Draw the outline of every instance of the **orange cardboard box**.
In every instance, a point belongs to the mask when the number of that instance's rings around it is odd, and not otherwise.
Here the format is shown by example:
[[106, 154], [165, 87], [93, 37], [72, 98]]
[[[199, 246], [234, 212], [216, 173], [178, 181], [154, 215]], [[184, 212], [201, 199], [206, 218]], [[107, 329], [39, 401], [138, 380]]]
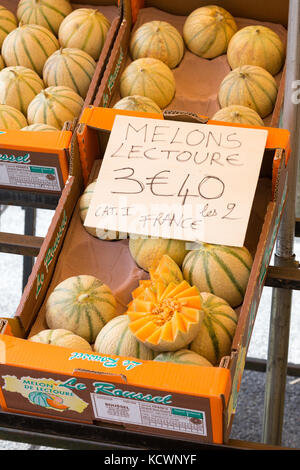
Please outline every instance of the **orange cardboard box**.
[[69, 174], [70, 156], [70, 146], [72, 135], [72, 131], [68, 130], [45, 132], [25, 132], [17, 130], [0, 131], [0, 188], [49, 193], [54, 194], [60, 194], [67, 180]]
[[[181, 31], [186, 17], [195, 9], [201, 6], [210, 5], [209, 1], [203, 0], [199, 1], [189, 0], [185, 2], [175, 2], [168, 0], [132, 0], [124, 3], [123, 16], [124, 18], [118, 32], [102, 79], [91, 105], [98, 107], [108, 107], [112, 108], [121, 97], [119, 91], [120, 78], [126, 66], [130, 64], [129, 44], [132, 31], [145, 22], [158, 19], [167, 21]], [[225, 54], [213, 60], [201, 59], [186, 50], [183, 59], [179, 65], [173, 71], [176, 84], [176, 93], [174, 98], [164, 111], [179, 111], [196, 114], [210, 119], [219, 108], [217, 96], [220, 83], [230, 70]], [[239, 28], [252, 24], [258, 24], [262, 23], [276, 31], [285, 44], [287, 37], [288, 2], [283, 5], [279, 0], [274, 1], [270, 0], [262, 4], [259, 0], [251, 2], [241, 2], [237, 0], [226, 0], [213, 3], [226, 9], [237, 19]], [[280, 113], [283, 102], [285, 75], [285, 65], [275, 78], [278, 86], [278, 92], [276, 102], [272, 113], [264, 119], [264, 126], [269, 127], [279, 127]], [[82, 165], [84, 182], [86, 183], [93, 163], [87, 155], [82, 154]]]
[[[31, 274], [15, 316], [11, 318], [3, 318], [0, 339], [0, 403], [3, 411], [8, 411], [92, 424], [103, 427], [113, 424], [142, 434], [174, 437], [187, 441], [205, 443], [225, 443], [228, 439], [237, 404], [237, 399], [252, 331], [272, 251], [286, 198], [289, 156], [289, 134], [286, 130], [270, 128], [258, 185], [260, 189], [255, 196], [245, 243], [254, 255], [254, 261], [243, 303], [237, 310], [239, 320], [230, 355], [223, 357], [218, 367], [211, 368], [141, 360], [130, 357], [112, 356], [31, 342], [26, 339], [45, 327], [44, 306], [48, 296], [61, 277], [67, 273], [75, 275], [83, 272], [98, 276], [113, 289], [117, 289], [116, 273], [123, 270], [123, 279], [127, 276], [127, 267], [120, 266], [125, 258], [128, 264], [132, 263], [129, 257], [119, 256], [128, 241], [110, 242], [96, 239], [88, 234], [80, 222], [79, 209], [81, 189], [72, 175], [65, 186], [49, 230]], [[117, 110], [101, 108], [89, 108], [84, 112], [79, 135], [79, 151], [92, 152], [94, 164], [89, 176], [89, 182], [96, 176]], [[109, 254], [119, 262], [111, 271], [106, 270]], [[190, 115], [180, 117], [190, 119]]]
[[[60, 194], [62, 189], [68, 178], [70, 161], [69, 149], [71, 134], [70, 123], [66, 123], [63, 131], [51, 132], [25, 132], [17, 130], [4, 130], [0, 132], [0, 189], [32, 191], [56, 194]], [[113, 44], [123, 17], [123, 0], [97, 0], [79, 1], [75, 0], [71, 3], [74, 9], [86, 7], [99, 9], [109, 20], [111, 24], [108, 34], [96, 66], [95, 72], [84, 102], [83, 109], [92, 103], [104, 72]], [[18, 4], [18, 0], [3, 0], [2, 5], [16, 14]]]

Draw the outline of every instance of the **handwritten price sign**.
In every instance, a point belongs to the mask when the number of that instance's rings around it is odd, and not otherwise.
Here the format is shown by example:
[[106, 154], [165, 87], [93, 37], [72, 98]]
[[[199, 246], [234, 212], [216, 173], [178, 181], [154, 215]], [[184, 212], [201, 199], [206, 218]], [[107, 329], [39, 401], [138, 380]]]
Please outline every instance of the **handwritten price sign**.
[[92, 199], [85, 222], [85, 226], [133, 234], [239, 246], [243, 246], [246, 232], [267, 138], [267, 131], [263, 129], [253, 129], [141, 118], [117, 114], [103, 160]]

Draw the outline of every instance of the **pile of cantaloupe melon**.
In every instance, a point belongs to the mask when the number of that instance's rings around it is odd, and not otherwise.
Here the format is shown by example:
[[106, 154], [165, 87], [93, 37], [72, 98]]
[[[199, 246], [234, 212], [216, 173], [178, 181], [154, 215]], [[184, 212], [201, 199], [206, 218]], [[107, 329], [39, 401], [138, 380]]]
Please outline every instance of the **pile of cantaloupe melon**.
[[[145, 239], [139, 249], [139, 258], [149, 271], [149, 279], [140, 281], [138, 286], [131, 292], [131, 299], [124, 313], [118, 314], [116, 298], [108, 285], [91, 275], [78, 275], [67, 278], [58, 284], [49, 295], [46, 302], [46, 321], [48, 328], [30, 337], [31, 341], [83, 350], [94, 351], [99, 354], [123, 356], [145, 360], [155, 360], [179, 363], [189, 365], [218, 366], [223, 357], [231, 354], [231, 347], [239, 316], [234, 308], [242, 303], [252, 264], [252, 258], [246, 247], [240, 248], [202, 244], [197, 251], [187, 251], [176, 245], [176, 240]], [[151, 260], [151, 269], [147, 263], [155, 245], [159, 245], [155, 255]], [[129, 244], [132, 256], [136, 261], [136, 245]], [[174, 261], [174, 257], [181, 260], [180, 266]]]
[[[225, 54], [231, 71], [223, 80], [218, 91], [218, 98], [221, 110], [213, 116], [208, 116], [215, 120], [259, 126], [264, 126], [263, 119], [272, 113], [276, 101], [278, 89], [274, 76], [284, 67], [285, 51], [283, 43], [279, 36], [268, 27], [259, 24], [245, 27], [239, 30], [233, 16], [221, 6], [210, 5], [197, 8], [187, 17], [181, 35], [175, 27], [164, 21], [150, 21], [141, 25], [132, 33], [129, 50], [132, 61], [125, 69], [120, 80], [120, 88], [121, 100], [115, 104], [114, 108], [130, 109], [135, 111], [154, 112], [154, 103], [162, 110], [170, 104], [176, 94], [176, 84], [172, 70], [179, 65], [185, 55], [185, 47], [196, 56], [209, 60]], [[144, 105], [145, 96], [153, 101], [153, 107], [148, 111]], [[134, 96], [134, 100], [128, 100], [129, 96]]]
[[78, 117], [82, 109], [87, 92], [96, 68], [96, 64], [101, 52], [111, 23], [98, 9], [86, 8], [73, 9], [69, 0], [19, 0], [16, 15], [4, 7], [0, 5], [0, 45], [1, 49], [0, 74], [0, 129], [21, 129], [25, 131], [46, 131], [62, 129], [66, 121], [71, 121]]
[[[237, 327], [238, 315], [236, 310], [243, 302], [253, 262], [252, 256], [246, 247], [234, 247], [201, 243], [191, 247], [181, 240], [133, 236], [129, 234], [128, 249], [137, 266], [148, 274], [147, 279], [139, 281], [138, 286], [130, 293], [131, 299], [125, 312], [121, 314], [117, 313], [117, 301], [109, 286], [93, 276], [84, 274], [70, 277], [59, 283], [50, 293], [46, 302], [46, 323], [49, 328], [29, 338], [32, 341], [94, 351], [99, 354], [124, 356], [148, 360], [172, 362], [189, 365], [218, 366], [223, 357], [230, 355], [233, 338]], [[79, 200], [79, 217], [83, 225], [94, 189], [94, 183], [89, 183]], [[102, 242], [113, 237], [106, 233], [102, 234], [90, 230], [84, 226], [87, 237], [94, 237]], [[113, 238], [118, 244], [118, 233]]]
[[[237, 309], [243, 302], [253, 262], [252, 256], [246, 247], [236, 247], [199, 243], [195, 249], [188, 249], [184, 241], [136, 237], [129, 234], [129, 251], [138, 267], [149, 273], [148, 279], [140, 281], [138, 286], [131, 292], [131, 299], [125, 313], [117, 314], [115, 297], [111, 289], [100, 280], [90, 275], [74, 276], [64, 280], [53, 289], [46, 302], [46, 321], [49, 328], [30, 338], [30, 340], [69, 347], [85, 349], [82, 345], [83, 340], [87, 349], [100, 354], [124, 356], [142, 359], [208, 367], [219, 365], [223, 357], [230, 355], [238, 320]], [[263, 126], [262, 118], [271, 113], [276, 99], [277, 87], [273, 77], [282, 67], [284, 59], [284, 49], [280, 39], [268, 28], [258, 26], [246, 28], [238, 31], [234, 18], [221, 7], [210, 6], [197, 9], [187, 18], [182, 37], [171, 25], [161, 22], [146, 23], [132, 35], [130, 46], [131, 63], [122, 74], [120, 88], [122, 99], [114, 107], [139, 111], [154, 112], [166, 108], [177, 90], [172, 70], [182, 60], [186, 46], [192, 53], [208, 60], [225, 53], [232, 70], [222, 83], [219, 92], [220, 110], [215, 119]], [[83, 224], [91, 200], [95, 182], [86, 187], [79, 201], [80, 216]], [[99, 232], [85, 227], [89, 236], [105, 240], [118, 240], [119, 233]]]

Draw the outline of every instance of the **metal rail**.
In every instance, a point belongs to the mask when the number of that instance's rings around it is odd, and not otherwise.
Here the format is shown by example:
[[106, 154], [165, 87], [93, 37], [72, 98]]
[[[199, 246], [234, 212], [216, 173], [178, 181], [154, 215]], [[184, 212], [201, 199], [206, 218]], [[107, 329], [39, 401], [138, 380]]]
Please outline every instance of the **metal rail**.
[[[295, 215], [297, 180], [299, 156], [299, 138], [300, 110], [294, 98], [296, 80], [300, 78], [300, 7], [299, 0], [289, 0], [289, 9], [287, 55], [288, 59], [286, 64], [285, 95], [282, 118], [282, 127], [288, 129], [291, 135], [291, 157], [288, 179], [288, 195], [276, 242], [275, 259], [275, 266], [281, 269], [288, 269], [295, 270], [294, 242], [295, 230]], [[262, 438], [262, 442], [275, 445], [280, 445], [282, 436], [288, 351], [290, 328], [290, 319], [292, 299], [292, 288], [283, 289], [276, 287], [272, 291], [272, 298], [268, 350]]]
[[170, 451], [189, 452], [193, 453], [208, 450], [268, 450], [283, 449], [283, 447], [261, 445], [261, 443], [247, 442], [239, 440], [231, 440], [226, 444], [218, 445], [218, 444], [187, 442], [186, 440], [148, 434], [139, 433], [127, 430], [123, 428], [102, 423], [94, 425], [62, 421], [35, 417], [12, 413], [6, 413], [0, 412], [0, 439], [10, 440], [16, 442], [20, 442], [29, 444], [33, 446], [43, 446], [52, 447], [58, 449], [81, 450], [86, 450], [153, 451], [158, 450], [162, 452]]

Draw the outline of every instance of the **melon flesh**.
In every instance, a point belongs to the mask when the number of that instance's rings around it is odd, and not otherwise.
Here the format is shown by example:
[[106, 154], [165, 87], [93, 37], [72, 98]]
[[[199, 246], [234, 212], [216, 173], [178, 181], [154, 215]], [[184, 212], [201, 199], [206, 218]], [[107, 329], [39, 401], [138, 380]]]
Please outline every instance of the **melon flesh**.
[[130, 320], [129, 328], [136, 338], [146, 346], [155, 351], [174, 351], [188, 345], [198, 333], [203, 319], [203, 315], [201, 299], [198, 291], [195, 287], [191, 287], [185, 280], [179, 284], [171, 283], [166, 286], [163, 281], [159, 280], [155, 282], [155, 287], [152, 292], [153, 298], [145, 301], [144, 292], [136, 296], [135, 292], [132, 293], [133, 299], [129, 305], [127, 313]]

